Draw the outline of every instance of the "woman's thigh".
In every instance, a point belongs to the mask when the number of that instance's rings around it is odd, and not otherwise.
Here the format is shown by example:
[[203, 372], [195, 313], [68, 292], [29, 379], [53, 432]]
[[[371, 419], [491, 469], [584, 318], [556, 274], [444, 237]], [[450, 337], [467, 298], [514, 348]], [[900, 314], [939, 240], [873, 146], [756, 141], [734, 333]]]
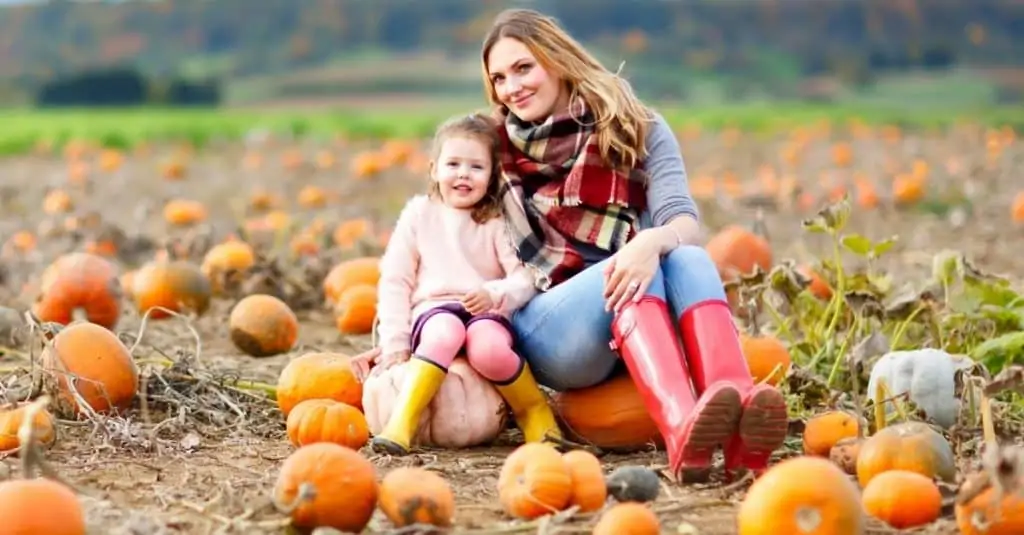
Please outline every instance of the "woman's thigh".
[[673, 312], [677, 317], [694, 304], [708, 300], [725, 300], [726, 297], [722, 281], [715, 265], [705, 249], [699, 246], [685, 245], [677, 248], [662, 258], [661, 267], [665, 282], [665, 287], [668, 301]]
[[512, 322], [515, 333], [517, 351], [526, 359], [539, 383], [558, 391], [592, 386], [605, 380], [612, 372], [618, 360], [617, 354], [610, 349], [612, 313], [604, 310], [602, 270], [606, 261], [590, 267], [549, 290], [539, 294], [513, 316]]

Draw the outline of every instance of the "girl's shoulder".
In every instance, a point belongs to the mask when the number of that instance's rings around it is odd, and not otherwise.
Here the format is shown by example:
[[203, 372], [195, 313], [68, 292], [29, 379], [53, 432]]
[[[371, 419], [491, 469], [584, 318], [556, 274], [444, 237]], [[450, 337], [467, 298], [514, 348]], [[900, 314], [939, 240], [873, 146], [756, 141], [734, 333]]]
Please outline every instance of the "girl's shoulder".
[[428, 196], [424, 194], [417, 194], [410, 198], [403, 207], [399, 215], [399, 220], [410, 220], [414, 221], [419, 219], [430, 211], [433, 200]]

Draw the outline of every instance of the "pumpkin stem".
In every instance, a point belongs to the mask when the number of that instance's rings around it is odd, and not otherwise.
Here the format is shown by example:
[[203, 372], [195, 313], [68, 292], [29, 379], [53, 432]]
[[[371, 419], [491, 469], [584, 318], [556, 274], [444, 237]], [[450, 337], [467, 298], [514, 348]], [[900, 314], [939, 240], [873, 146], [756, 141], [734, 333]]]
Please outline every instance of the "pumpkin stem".
[[886, 396], [885, 395], [886, 388], [884, 379], [880, 378], [877, 386], [873, 394], [875, 427], [875, 433], [881, 431], [886, 425], [886, 416], [884, 404]]
[[986, 448], [993, 448], [997, 446], [997, 438], [995, 433], [990, 401], [988, 396], [983, 392], [981, 392], [979, 401], [984, 441], [986, 444]]

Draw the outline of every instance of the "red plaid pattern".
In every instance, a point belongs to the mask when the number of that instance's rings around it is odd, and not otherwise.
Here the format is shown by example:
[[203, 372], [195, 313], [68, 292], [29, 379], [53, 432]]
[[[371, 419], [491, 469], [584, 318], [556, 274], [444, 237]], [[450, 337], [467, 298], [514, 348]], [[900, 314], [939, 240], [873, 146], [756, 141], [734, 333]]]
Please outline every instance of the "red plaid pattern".
[[640, 214], [646, 206], [646, 175], [641, 168], [632, 169], [628, 174], [618, 172], [603, 163], [592, 124], [594, 118], [579, 102], [569, 109], [583, 109], [583, 113], [574, 115], [569, 112], [555, 115], [539, 126], [523, 122], [510, 113], [504, 114], [499, 132], [502, 138], [501, 167], [504, 177], [502, 195], [504, 211], [510, 236], [521, 260], [537, 269], [542, 275], [538, 285], [542, 290], [562, 282], [583, 269], [583, 259], [573, 247], [572, 239], [613, 253], [635, 235]]

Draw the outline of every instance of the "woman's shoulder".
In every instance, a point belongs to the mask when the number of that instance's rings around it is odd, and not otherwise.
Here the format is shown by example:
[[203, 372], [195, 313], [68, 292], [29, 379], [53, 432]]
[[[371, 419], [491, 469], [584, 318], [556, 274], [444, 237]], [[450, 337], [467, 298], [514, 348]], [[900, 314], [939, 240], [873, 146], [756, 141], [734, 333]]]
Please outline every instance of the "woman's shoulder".
[[675, 134], [671, 126], [661, 113], [652, 108], [648, 108], [649, 117], [648, 122], [648, 127], [645, 138], [645, 146], [647, 154], [651, 153], [651, 149], [657, 147], [667, 140], [675, 141]]

